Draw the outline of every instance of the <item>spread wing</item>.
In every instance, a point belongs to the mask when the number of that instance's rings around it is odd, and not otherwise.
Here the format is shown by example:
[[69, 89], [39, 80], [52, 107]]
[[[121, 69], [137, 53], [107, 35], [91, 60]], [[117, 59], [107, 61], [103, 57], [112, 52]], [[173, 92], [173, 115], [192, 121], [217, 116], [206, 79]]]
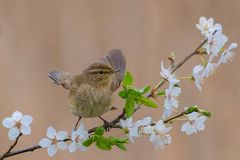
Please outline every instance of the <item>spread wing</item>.
[[67, 72], [59, 71], [53, 70], [55, 71], [52, 71], [48, 73], [48, 77], [53, 80], [54, 83], [60, 86], [61, 86], [66, 89], [70, 90], [72, 89], [71, 84], [73, 76], [69, 73]]
[[121, 50], [119, 49], [113, 49], [115, 50], [111, 50], [106, 56], [100, 58], [99, 61], [105, 63], [109, 65], [116, 71], [119, 71], [114, 74], [114, 76], [113, 81], [111, 87], [112, 91], [115, 91], [120, 85], [123, 79], [125, 72], [126, 65], [126, 61], [124, 56]]

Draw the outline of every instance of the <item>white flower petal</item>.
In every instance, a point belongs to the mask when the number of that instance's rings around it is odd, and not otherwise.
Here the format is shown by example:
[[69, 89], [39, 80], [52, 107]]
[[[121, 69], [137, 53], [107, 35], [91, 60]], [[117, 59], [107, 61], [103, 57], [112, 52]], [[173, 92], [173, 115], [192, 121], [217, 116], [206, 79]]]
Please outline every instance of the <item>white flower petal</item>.
[[187, 132], [185, 131], [188, 130], [189, 122], [187, 122], [183, 124], [181, 128], [182, 133], [183, 132]]
[[124, 120], [120, 119], [120, 125], [122, 128], [126, 128], [126, 125]]
[[10, 129], [8, 133], [8, 136], [10, 140], [14, 140], [18, 137], [20, 133], [17, 127], [14, 127]]
[[79, 130], [85, 130], [85, 127], [83, 123], [81, 123], [78, 129]]
[[77, 145], [75, 141], [71, 143], [70, 144], [68, 147], [68, 151], [71, 153], [75, 152], [77, 149]]
[[58, 150], [56, 146], [54, 145], [52, 145], [48, 147], [47, 151], [49, 156], [54, 156]]
[[128, 128], [132, 127], [132, 117], [129, 118], [125, 120], [126, 126]]
[[12, 115], [12, 119], [16, 121], [20, 121], [22, 118], [22, 113], [18, 111], [15, 111]]
[[149, 140], [149, 141], [153, 142], [154, 141], [156, 136], [155, 132], [154, 132], [150, 135]]
[[67, 132], [65, 131], [59, 131], [56, 136], [57, 140], [63, 140], [67, 138]]
[[66, 142], [60, 141], [61, 142], [57, 142], [57, 146], [60, 150], [64, 150], [67, 149], [68, 146], [67, 146]]
[[44, 148], [47, 147], [49, 147], [51, 145], [52, 141], [47, 138], [44, 138], [40, 140], [39, 145]]
[[147, 134], [152, 134], [152, 133], [154, 130], [152, 126], [148, 125], [144, 127], [144, 132]]
[[33, 120], [32, 116], [28, 115], [24, 115], [21, 120], [21, 124], [25, 126], [29, 126], [32, 122]]
[[74, 141], [76, 140], [77, 136], [77, 132], [75, 131], [74, 130], [71, 134], [71, 140]]
[[189, 116], [189, 120], [192, 121], [197, 119], [198, 115], [198, 113], [196, 112], [192, 112], [192, 113], [187, 116]]
[[142, 125], [145, 126], [150, 124], [152, 119], [151, 117], [145, 117], [142, 121]]
[[8, 128], [12, 128], [16, 123], [11, 117], [6, 117], [8, 118], [3, 119], [2, 123], [4, 127]]
[[55, 129], [52, 127], [48, 127], [47, 132], [47, 137], [51, 138], [51, 139], [55, 138], [56, 134], [57, 134]]
[[20, 130], [23, 135], [27, 135], [31, 134], [31, 130], [30, 126], [21, 126]]

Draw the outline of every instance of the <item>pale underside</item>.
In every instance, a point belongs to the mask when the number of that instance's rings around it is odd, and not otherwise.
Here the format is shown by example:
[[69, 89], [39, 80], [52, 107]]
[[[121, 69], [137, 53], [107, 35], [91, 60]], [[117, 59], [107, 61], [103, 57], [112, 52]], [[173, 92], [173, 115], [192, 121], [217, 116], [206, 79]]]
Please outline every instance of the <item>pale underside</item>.
[[109, 87], [99, 88], [94, 87], [89, 85], [90, 84], [81, 84], [81, 88], [80, 86], [76, 91], [70, 91], [69, 96], [69, 103], [71, 111], [73, 114], [79, 117], [90, 118], [99, 116], [105, 113], [110, 110], [111, 106], [112, 96], [112, 91], [108, 88], [110, 88], [110, 84]]

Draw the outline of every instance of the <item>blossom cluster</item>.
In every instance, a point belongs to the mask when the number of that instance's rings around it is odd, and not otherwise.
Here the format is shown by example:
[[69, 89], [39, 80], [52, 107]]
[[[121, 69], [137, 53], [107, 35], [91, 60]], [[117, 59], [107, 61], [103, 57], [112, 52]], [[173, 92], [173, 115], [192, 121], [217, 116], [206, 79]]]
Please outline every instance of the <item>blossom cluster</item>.
[[[218, 67], [222, 64], [226, 64], [233, 58], [235, 53], [231, 51], [237, 47], [237, 43], [231, 43], [226, 49], [224, 46], [228, 39], [222, 32], [222, 26], [218, 23], [214, 24], [213, 18], [209, 18], [201, 17], [199, 20], [199, 24], [196, 25], [197, 29], [199, 29], [205, 40], [203, 45], [197, 52], [203, 62], [194, 66], [191, 76], [188, 79], [193, 80], [198, 90], [202, 91], [202, 85], [205, 79], [214, 73]], [[180, 81], [176, 75], [172, 72], [171, 67], [167, 68], [164, 67], [163, 62], [161, 62], [161, 69], [160, 74], [167, 82], [168, 80], [169, 86], [165, 90], [165, 98], [163, 106], [164, 110], [162, 116], [163, 120], [164, 119], [171, 116], [173, 111], [175, 111], [178, 107], [178, 102], [179, 104], [177, 97], [181, 94], [181, 89], [179, 86]]]
[[82, 145], [84, 144], [82, 144], [89, 136], [88, 132], [85, 127], [83, 123], [81, 123], [79, 128], [71, 133], [70, 140], [71, 138], [71, 143], [68, 145], [66, 142], [68, 136], [66, 131], [58, 131], [58, 132], [52, 127], [48, 127], [47, 132], [47, 138], [43, 138], [39, 143], [40, 146], [44, 148], [47, 148], [47, 151], [50, 156], [54, 156], [59, 149], [62, 150], [69, 149], [67, 150], [71, 153], [75, 152], [78, 148], [82, 151], [86, 151], [87, 149], [88, 148]]
[[[149, 136], [149, 141], [153, 143], [157, 149], [159, 148], [163, 150], [164, 146], [169, 144], [173, 141], [172, 140], [171, 136], [167, 133], [171, 130], [171, 127], [166, 127], [163, 120], [162, 119], [158, 121], [155, 123], [152, 122], [152, 118], [150, 117], [146, 117], [141, 120], [136, 121], [138, 122], [133, 122], [131, 117], [125, 120], [121, 119], [120, 124], [124, 131], [127, 135], [131, 142], [134, 143], [134, 139], [143, 136]], [[204, 124], [207, 119], [207, 117], [205, 116], [201, 116], [198, 112], [193, 112], [189, 114], [185, 116], [185, 117], [187, 121], [182, 125], [181, 130], [181, 131], [186, 133], [188, 135], [202, 131], [205, 129], [205, 124]]]

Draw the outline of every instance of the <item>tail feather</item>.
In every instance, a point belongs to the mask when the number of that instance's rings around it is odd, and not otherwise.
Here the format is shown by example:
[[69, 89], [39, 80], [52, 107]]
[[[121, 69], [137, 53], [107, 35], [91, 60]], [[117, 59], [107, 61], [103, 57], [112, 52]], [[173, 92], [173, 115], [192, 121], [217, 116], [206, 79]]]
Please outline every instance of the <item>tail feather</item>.
[[55, 70], [50, 72], [49, 71], [48, 76], [53, 82], [54, 83], [60, 86], [61, 86], [66, 89], [70, 90], [72, 89], [71, 85], [72, 79], [73, 76], [69, 73], [67, 72], [57, 71]]

